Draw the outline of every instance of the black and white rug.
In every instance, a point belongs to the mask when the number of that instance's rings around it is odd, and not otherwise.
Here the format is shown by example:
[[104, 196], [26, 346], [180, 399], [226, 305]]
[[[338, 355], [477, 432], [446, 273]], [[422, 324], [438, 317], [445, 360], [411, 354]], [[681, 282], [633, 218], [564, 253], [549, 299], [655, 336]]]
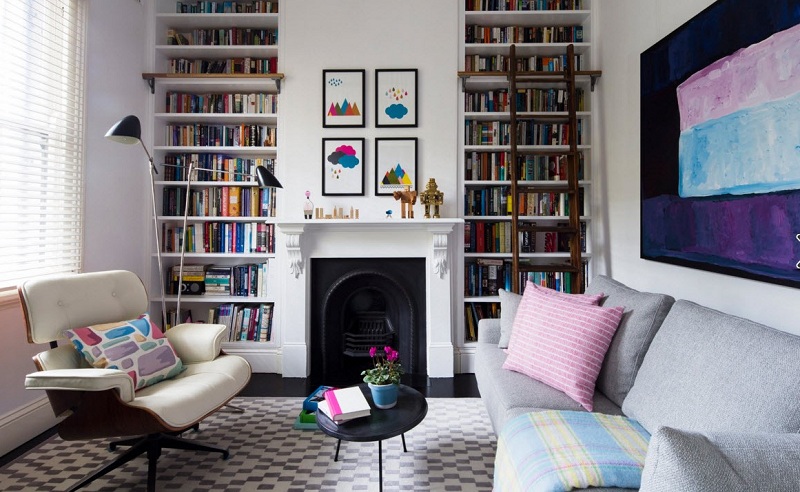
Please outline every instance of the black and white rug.
[[[327, 491], [378, 491], [378, 466], [377, 443], [342, 442], [339, 461], [333, 462], [336, 440], [317, 430], [295, 430], [291, 427], [301, 408], [302, 398], [236, 398], [232, 404], [245, 409], [244, 413], [217, 412], [202, 422], [200, 433], [188, 432], [183, 436], [230, 449], [231, 458], [225, 461], [217, 454], [188, 451], [165, 450], [158, 462], [157, 490], [174, 491], [254, 491], [259, 490], [292, 491], [320, 490]], [[383, 442], [384, 491], [491, 491], [496, 441], [483, 402], [477, 398], [428, 398], [428, 414], [421, 424], [405, 434], [408, 452], [404, 454], [400, 437]], [[107, 451], [107, 440], [69, 442], [53, 437], [28, 453], [0, 469], [0, 491], [62, 491], [125, 450]], [[129, 491], [146, 489], [147, 465], [146, 458], [140, 457], [99, 479], [82, 490], [93, 491]]]

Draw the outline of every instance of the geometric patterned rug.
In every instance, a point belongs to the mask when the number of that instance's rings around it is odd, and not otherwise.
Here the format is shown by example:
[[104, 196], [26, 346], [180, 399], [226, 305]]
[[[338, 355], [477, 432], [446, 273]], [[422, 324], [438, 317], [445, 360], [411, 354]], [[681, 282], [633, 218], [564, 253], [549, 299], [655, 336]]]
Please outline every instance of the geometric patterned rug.
[[[228, 448], [232, 456], [224, 461], [220, 455], [193, 451], [164, 450], [158, 461], [157, 489], [167, 491], [346, 491], [378, 491], [378, 447], [376, 442], [342, 442], [338, 463], [333, 461], [336, 440], [317, 430], [294, 430], [292, 426], [302, 407], [302, 398], [265, 397], [238, 397], [230, 403], [246, 410], [243, 414], [220, 411], [202, 421], [199, 432], [186, 432], [184, 437]], [[408, 453], [403, 453], [400, 436], [383, 442], [383, 478], [385, 491], [491, 491], [496, 440], [483, 403], [480, 398], [428, 398], [428, 414], [418, 426], [405, 434]], [[0, 469], [0, 491], [62, 491], [112, 459], [114, 454], [124, 452], [124, 447], [112, 452], [107, 449], [108, 440], [66, 441], [54, 436], [24, 455]], [[92, 491], [146, 490], [147, 458], [141, 456], [91, 483], [82, 490]]]

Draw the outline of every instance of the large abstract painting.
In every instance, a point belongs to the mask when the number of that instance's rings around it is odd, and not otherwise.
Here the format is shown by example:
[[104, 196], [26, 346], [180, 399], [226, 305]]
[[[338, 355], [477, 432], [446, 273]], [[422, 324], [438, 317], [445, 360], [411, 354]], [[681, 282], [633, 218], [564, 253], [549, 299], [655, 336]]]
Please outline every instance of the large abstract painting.
[[800, 0], [720, 0], [641, 54], [641, 257], [649, 259], [796, 287], [800, 287], [800, 242], [795, 238], [800, 231]]

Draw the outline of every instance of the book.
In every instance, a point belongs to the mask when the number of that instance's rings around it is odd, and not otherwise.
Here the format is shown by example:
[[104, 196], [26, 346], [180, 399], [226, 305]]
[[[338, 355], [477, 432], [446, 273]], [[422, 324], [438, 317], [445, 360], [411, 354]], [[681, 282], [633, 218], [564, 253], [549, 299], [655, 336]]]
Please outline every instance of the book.
[[310, 412], [306, 410], [302, 410], [296, 419], [293, 425], [293, 429], [300, 430], [314, 430], [318, 429], [316, 422], [316, 416], [315, 412]]
[[325, 394], [328, 390], [336, 389], [330, 386], [321, 385], [305, 399], [303, 403], [303, 409], [307, 411], [314, 412], [317, 410], [317, 406], [320, 401], [324, 400]]
[[371, 412], [371, 408], [358, 385], [346, 388], [326, 390], [325, 395], [325, 399], [318, 402], [318, 410], [325, 414], [335, 423], [339, 424], [360, 417], [369, 416]]

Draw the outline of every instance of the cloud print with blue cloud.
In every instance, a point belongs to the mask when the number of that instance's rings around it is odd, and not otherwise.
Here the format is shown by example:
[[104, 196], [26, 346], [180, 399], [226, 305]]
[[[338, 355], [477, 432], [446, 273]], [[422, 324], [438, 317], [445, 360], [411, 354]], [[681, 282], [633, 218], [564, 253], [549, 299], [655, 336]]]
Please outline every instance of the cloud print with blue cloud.
[[408, 108], [401, 104], [392, 104], [385, 109], [385, 113], [392, 119], [402, 119], [408, 112]]
[[356, 167], [360, 162], [353, 147], [344, 145], [346, 146], [338, 146], [337, 149], [328, 156], [327, 160], [333, 164], [338, 164], [345, 168], [352, 169]]

